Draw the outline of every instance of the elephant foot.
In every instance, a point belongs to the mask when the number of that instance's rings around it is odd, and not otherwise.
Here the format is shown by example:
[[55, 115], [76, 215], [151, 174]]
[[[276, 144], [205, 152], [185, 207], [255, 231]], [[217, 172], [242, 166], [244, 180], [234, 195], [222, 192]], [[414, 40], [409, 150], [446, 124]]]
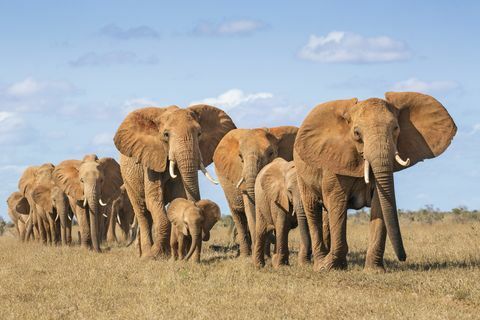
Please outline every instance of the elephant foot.
[[307, 252], [301, 249], [300, 250], [298, 254], [298, 264], [302, 266], [304, 266], [310, 263], [311, 261], [311, 253], [307, 253]]
[[365, 263], [364, 270], [364, 271], [370, 273], [385, 273], [386, 271], [385, 266], [384, 268], [383, 258], [379, 259], [375, 259], [369, 258], [368, 255]]
[[277, 269], [281, 266], [284, 266], [289, 265], [288, 257], [279, 255], [280, 254], [273, 254], [272, 259], [272, 266], [276, 269]]
[[314, 261], [314, 271], [320, 271], [341, 270], [346, 270], [348, 265], [347, 266], [347, 262], [346, 258], [342, 258], [334, 257], [333, 255], [329, 254], [326, 257], [320, 260]]

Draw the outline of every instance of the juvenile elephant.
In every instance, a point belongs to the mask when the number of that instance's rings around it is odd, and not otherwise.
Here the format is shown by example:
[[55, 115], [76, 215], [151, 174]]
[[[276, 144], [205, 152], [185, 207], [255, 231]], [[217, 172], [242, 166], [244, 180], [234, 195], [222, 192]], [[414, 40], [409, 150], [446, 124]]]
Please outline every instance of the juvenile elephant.
[[32, 197], [37, 209], [43, 213], [43, 215], [48, 216], [48, 219], [53, 222], [55, 233], [55, 239], [60, 240], [61, 238], [62, 245], [70, 245], [72, 241], [72, 222], [73, 214], [68, 197], [64, 191], [58, 186], [54, 180], [52, 175], [51, 180], [38, 185], [32, 190]]
[[[107, 241], [111, 242], [115, 241], [118, 242], [122, 241], [125, 242], [127, 241], [134, 222], [134, 213], [133, 208], [129, 199], [124, 185], [122, 185], [120, 189], [120, 193], [118, 197], [112, 201], [111, 208], [111, 212], [108, 216], [108, 223], [106, 235], [107, 237]], [[120, 239], [117, 236], [117, 232], [116, 228], [117, 222], [119, 226], [121, 234]]]
[[[202, 241], [208, 241], [210, 237], [210, 231], [217, 221], [219, 221], [221, 216], [220, 210], [217, 204], [209, 200], [202, 200], [195, 202], [186, 199], [178, 198], [171, 202], [167, 211], [168, 218], [172, 224], [172, 229], [170, 241], [172, 257], [175, 261], [178, 258], [188, 260], [193, 256], [194, 261], [198, 263], [200, 260]], [[187, 253], [188, 246], [190, 246]]]
[[87, 248], [93, 247], [95, 251], [100, 252], [100, 245], [102, 233], [104, 207], [111, 201], [119, 196], [120, 192], [120, 188], [123, 183], [119, 165], [113, 158], [99, 158], [93, 154], [87, 155], [81, 160], [67, 160], [60, 163], [55, 169], [53, 173], [56, 183], [67, 196], [75, 214], [80, 228], [81, 242], [82, 247]]
[[23, 173], [19, 181], [18, 185], [20, 193], [26, 198], [29, 204], [30, 208], [31, 223], [27, 226], [26, 237], [29, 238], [33, 232], [36, 239], [40, 240], [44, 243], [55, 243], [57, 235], [55, 221], [55, 217], [52, 217], [50, 213], [43, 210], [43, 208], [36, 204], [33, 198], [33, 192], [36, 187], [43, 184], [49, 185], [48, 184], [52, 183], [52, 173], [54, 169], [54, 165], [50, 163], [46, 163], [39, 166], [32, 166], [27, 168]]
[[[426, 159], [438, 156], [447, 148], [456, 132], [456, 126], [446, 109], [435, 99], [428, 95], [410, 92], [390, 92], [385, 95], [386, 100], [375, 98], [360, 101], [356, 99], [332, 101], [316, 106], [308, 115], [301, 126], [296, 139], [294, 156], [300, 191], [312, 239], [314, 269], [347, 268], [346, 256], [348, 251], [346, 236], [347, 208], [357, 209], [367, 206], [371, 206], [370, 236], [365, 268], [384, 271], [383, 258], [387, 233], [399, 261], [404, 261], [406, 257], [399, 226], [395, 196], [393, 173], [415, 164]], [[330, 248], [324, 243], [322, 231], [322, 216], [314, 207], [317, 200], [321, 200], [328, 213], [331, 242]]]
[[170, 224], [166, 215], [165, 206], [174, 199], [180, 197], [195, 201], [201, 200], [198, 181], [198, 170], [202, 171], [212, 182], [216, 183], [204, 168], [212, 162], [213, 152], [224, 135], [235, 127], [234, 123], [226, 113], [216, 107], [205, 105], [195, 105], [184, 109], [174, 106], [164, 108], [150, 107], [139, 109], [132, 112], [127, 116], [118, 129], [114, 138], [115, 145], [121, 154], [120, 163], [126, 189], [134, 210], [139, 225], [141, 258], [154, 258], [160, 256], [168, 256], [170, 249], [168, 241], [170, 236]]
[[299, 254], [299, 261], [302, 265], [308, 260], [311, 245], [309, 231], [298, 188], [296, 170], [293, 161], [289, 162], [281, 158], [277, 158], [261, 170], [257, 177], [255, 185], [256, 231], [256, 241], [254, 247], [253, 258], [255, 267], [264, 266], [264, 249], [267, 236], [270, 231], [275, 231], [276, 238], [275, 253], [272, 257], [272, 263], [274, 267], [289, 263], [288, 234], [290, 230], [299, 226], [301, 238], [301, 244]]
[[25, 240], [27, 225], [30, 220], [30, 208], [29, 204], [27, 200], [20, 192], [16, 191], [11, 194], [7, 199], [8, 213], [12, 222], [13, 222], [17, 231], [18, 236], [21, 241]]
[[291, 126], [283, 126], [274, 128], [252, 129], [237, 129], [230, 132], [221, 140], [213, 156], [216, 172], [228, 202], [237, 230], [241, 256], [248, 256], [254, 241], [255, 231], [255, 180], [260, 170], [274, 159], [280, 157], [288, 161], [293, 160], [293, 145], [298, 128]]

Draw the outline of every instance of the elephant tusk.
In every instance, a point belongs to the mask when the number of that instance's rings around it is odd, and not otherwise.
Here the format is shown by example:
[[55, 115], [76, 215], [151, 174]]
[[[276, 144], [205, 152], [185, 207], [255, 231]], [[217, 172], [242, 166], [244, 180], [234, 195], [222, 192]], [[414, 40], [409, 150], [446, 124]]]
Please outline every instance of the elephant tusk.
[[370, 169], [370, 165], [368, 161], [366, 159], [364, 162], [364, 179], [366, 184], [369, 184]]
[[59, 217], [59, 215], [57, 213], [55, 220], [55, 222], [58, 221]]
[[121, 225], [121, 221], [119, 216], [117, 213], [117, 221], [119, 225]]
[[102, 215], [106, 218], [108, 218], [107, 214], [103, 213]]
[[83, 202], [83, 206], [86, 207], [87, 203], [87, 199], [85, 198]]
[[202, 161], [200, 163], [200, 168], [202, 172], [206, 177], [209, 181], [216, 185], [220, 184], [219, 183], [218, 181], [213, 178], [205, 167]]
[[28, 222], [30, 219], [30, 215], [29, 215], [25, 223], [29, 223]]
[[71, 216], [67, 214], [68, 219], [71, 221], [72, 221], [72, 217], [69, 217]]
[[174, 179], [178, 176], [177, 175], [176, 176], [174, 172], [175, 162], [172, 160], [170, 160], [169, 167], [169, 172], [170, 176]]
[[244, 177], [241, 177], [239, 181], [237, 182], [236, 186], [237, 190], [244, 181], [245, 181]]
[[103, 202], [101, 198], [99, 200], [99, 204], [104, 207], [107, 205], [107, 204]]
[[403, 160], [400, 156], [398, 152], [396, 152], [395, 155], [395, 159], [397, 162], [398, 163], [402, 166], [405, 166], [403, 167], [409, 166], [410, 163], [410, 159], [408, 158], [405, 160]]

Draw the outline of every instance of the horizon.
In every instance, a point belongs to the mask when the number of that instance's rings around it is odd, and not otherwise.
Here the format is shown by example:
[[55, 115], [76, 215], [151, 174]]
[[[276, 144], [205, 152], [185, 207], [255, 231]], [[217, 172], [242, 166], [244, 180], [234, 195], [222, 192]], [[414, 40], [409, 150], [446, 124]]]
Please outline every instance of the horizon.
[[[432, 95], [444, 105], [456, 123], [458, 130], [449, 148], [441, 155], [395, 174], [397, 205], [400, 210], [415, 210], [430, 205], [445, 211], [462, 205], [471, 210], [480, 209], [480, 198], [477, 191], [480, 174], [477, 163], [480, 156], [480, 121], [476, 105], [480, 97], [477, 56], [480, 3], [417, 2], [409, 1], [398, 3], [372, 1], [367, 5], [349, 1], [349, 11], [344, 10], [345, 3], [323, 4], [307, 1], [291, 3], [261, 2], [224, 3], [220, 1], [188, 2], [188, 11], [183, 3], [167, 4], [150, 1], [139, 3], [117, 1], [69, 3], [58, 1], [17, 1], [0, 3], [0, 26], [4, 31], [0, 79], [0, 140], [3, 150], [0, 160], [1, 197], [0, 216], [8, 220], [6, 201], [11, 192], [16, 191], [19, 177], [27, 166], [50, 162], [55, 164], [68, 159], [82, 159], [85, 154], [95, 153], [100, 157], [120, 158], [113, 142], [114, 133], [129, 111], [149, 105], [186, 107], [197, 102], [207, 103], [225, 110], [239, 128], [273, 127], [280, 125], [300, 125], [309, 111], [322, 102], [356, 97], [362, 100], [372, 97], [382, 98], [386, 91], [415, 91]], [[219, 203], [224, 215], [230, 213], [221, 187], [212, 185], [199, 171], [201, 196]], [[217, 177], [211, 164], [207, 169]]]

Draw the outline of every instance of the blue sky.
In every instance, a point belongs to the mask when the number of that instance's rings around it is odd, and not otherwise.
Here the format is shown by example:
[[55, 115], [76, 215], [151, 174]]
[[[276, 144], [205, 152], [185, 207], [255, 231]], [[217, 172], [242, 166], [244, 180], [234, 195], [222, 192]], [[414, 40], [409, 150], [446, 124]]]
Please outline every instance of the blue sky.
[[[395, 90], [419, 91], [433, 95], [447, 107], [459, 129], [451, 146], [443, 155], [396, 174], [397, 203], [400, 208], [415, 209], [430, 204], [442, 209], [465, 205], [472, 209], [479, 209], [480, 118], [477, 111], [480, 92], [478, 53], [480, 49], [479, 30], [480, 3], [473, 1], [341, 1], [331, 2], [309, 1], [83, 1], [18, 1], [0, 1], [0, 181], [0, 196], [4, 199], [16, 188], [18, 179], [25, 166], [82, 157], [88, 153], [119, 157], [111, 139], [118, 125], [129, 111], [147, 104], [187, 106], [194, 102], [205, 101], [224, 109], [232, 116], [238, 127], [260, 127], [282, 125], [299, 125], [309, 110], [319, 103], [334, 99], [382, 97], [385, 91]], [[226, 209], [222, 190], [208, 183], [201, 177], [202, 197], [214, 199]], [[6, 217], [6, 204], [1, 202], [0, 215]]]

